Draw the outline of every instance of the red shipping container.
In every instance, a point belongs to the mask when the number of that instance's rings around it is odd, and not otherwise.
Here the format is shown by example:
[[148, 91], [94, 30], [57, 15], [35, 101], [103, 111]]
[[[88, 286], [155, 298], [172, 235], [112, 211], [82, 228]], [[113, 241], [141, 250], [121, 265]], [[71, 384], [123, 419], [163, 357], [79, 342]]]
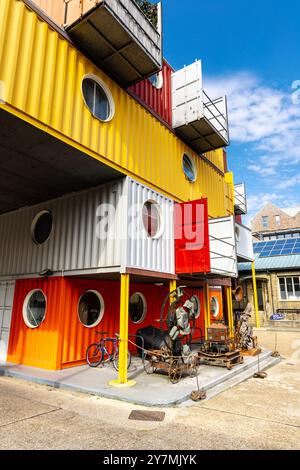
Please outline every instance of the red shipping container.
[[202, 199], [180, 204], [176, 204], [174, 217], [175, 223], [175, 252], [176, 274], [186, 274], [209, 273], [211, 269], [210, 262], [209, 230], [208, 219], [208, 208], [207, 199]]
[[162, 86], [159, 88], [155, 87], [148, 78], [140, 82], [129, 88], [129, 91], [136, 96], [169, 125], [172, 126], [172, 105], [171, 82], [171, 78], [173, 70], [169, 64], [165, 60], [163, 64], [163, 69], [159, 78], [158, 81], [162, 79]]

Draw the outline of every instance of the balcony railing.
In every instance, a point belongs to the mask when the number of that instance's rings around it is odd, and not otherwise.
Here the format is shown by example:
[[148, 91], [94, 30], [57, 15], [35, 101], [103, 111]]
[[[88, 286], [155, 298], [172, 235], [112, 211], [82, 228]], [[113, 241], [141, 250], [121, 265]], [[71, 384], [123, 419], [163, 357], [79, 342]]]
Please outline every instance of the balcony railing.
[[245, 185], [244, 183], [242, 183], [234, 185], [234, 206], [235, 214], [238, 215], [243, 215], [247, 214], [247, 203]]
[[130, 85], [156, 73], [162, 68], [162, 14], [161, 3], [143, 2], [136, 0], [65, 0], [65, 28], [75, 42], [87, 52], [103, 68], [118, 81], [125, 85]]

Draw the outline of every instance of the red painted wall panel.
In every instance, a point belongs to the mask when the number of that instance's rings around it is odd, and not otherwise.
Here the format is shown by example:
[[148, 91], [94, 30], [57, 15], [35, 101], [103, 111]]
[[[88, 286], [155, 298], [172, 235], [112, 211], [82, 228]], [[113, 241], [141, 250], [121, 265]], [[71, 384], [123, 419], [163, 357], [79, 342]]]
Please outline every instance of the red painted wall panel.
[[204, 198], [199, 200], [189, 202], [176, 205], [174, 218], [175, 220], [175, 253], [176, 273], [181, 274], [210, 273], [210, 261], [209, 232], [208, 219], [208, 208], [207, 199]]
[[170, 65], [166, 62], [164, 62], [162, 71], [163, 77], [163, 85], [161, 89], [157, 89], [157, 88], [153, 86], [150, 80], [146, 79], [129, 88], [129, 90], [135, 94], [138, 97], [158, 115], [172, 127], [172, 105], [171, 82], [171, 77], [173, 70]]

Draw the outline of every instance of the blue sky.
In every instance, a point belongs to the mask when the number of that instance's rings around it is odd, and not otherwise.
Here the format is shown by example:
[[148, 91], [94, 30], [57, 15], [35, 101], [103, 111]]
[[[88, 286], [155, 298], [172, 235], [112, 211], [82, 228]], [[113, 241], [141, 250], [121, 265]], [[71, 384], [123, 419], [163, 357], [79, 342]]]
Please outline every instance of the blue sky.
[[231, 145], [228, 150], [230, 168], [235, 172], [235, 182], [245, 181], [247, 185], [249, 212], [246, 222], [267, 202], [273, 202], [283, 208], [288, 207], [300, 206], [300, 4], [299, 0], [212, 0], [163, 0], [164, 10], [164, 54], [173, 67], [177, 69], [198, 59], [202, 59], [202, 64], [205, 88], [212, 98], [227, 94], [228, 98]]

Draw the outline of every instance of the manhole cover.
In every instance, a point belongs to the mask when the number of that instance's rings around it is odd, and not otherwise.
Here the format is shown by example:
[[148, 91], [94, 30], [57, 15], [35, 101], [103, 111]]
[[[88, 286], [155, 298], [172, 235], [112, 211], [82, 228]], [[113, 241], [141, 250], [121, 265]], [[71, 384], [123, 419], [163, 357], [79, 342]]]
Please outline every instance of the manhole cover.
[[129, 418], [130, 420], [151, 421], [160, 422], [164, 420], [165, 416], [165, 412], [153, 411], [134, 410], [130, 413]]

